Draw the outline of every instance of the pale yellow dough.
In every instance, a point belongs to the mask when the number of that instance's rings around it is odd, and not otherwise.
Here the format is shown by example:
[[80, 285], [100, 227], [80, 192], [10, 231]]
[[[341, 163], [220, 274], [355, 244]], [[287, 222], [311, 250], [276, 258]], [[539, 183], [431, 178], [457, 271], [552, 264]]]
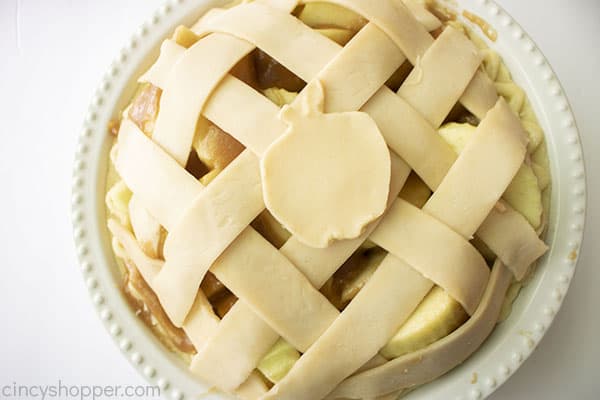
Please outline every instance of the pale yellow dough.
[[[426, 277], [445, 289], [471, 314], [474, 312], [486, 287], [489, 275], [489, 270], [483, 258], [475, 248], [463, 237], [438, 220], [403, 200], [399, 198], [390, 209], [384, 220], [372, 234], [371, 238], [374, 242], [406, 262]], [[437, 251], [430, 251], [433, 247]]]
[[142, 75], [138, 80], [138, 82], [143, 83], [151, 82], [156, 86], [160, 88], [165, 88], [167, 84], [168, 78], [173, 66], [173, 60], [179, 60], [183, 55], [185, 51], [185, 48], [179, 45], [173, 40], [165, 40], [162, 44], [160, 50], [160, 56], [147, 72]]
[[[184, 328], [198, 352], [191, 365], [192, 372], [216, 387], [249, 399], [320, 399], [357, 370], [376, 369], [349, 378], [348, 397], [369, 391], [373, 398], [405, 387], [391, 384], [406, 361], [386, 363], [378, 354], [436, 283], [474, 315], [468, 331], [462, 331], [452, 348], [439, 346], [421, 354], [437, 362], [435, 374], [463, 359], [492, 329], [496, 304], [511, 276], [499, 261], [481, 302], [490, 271], [468, 241], [475, 231], [518, 278], [546, 249], [524, 217], [508, 206], [493, 208], [525, 159], [524, 129], [480, 67], [481, 53], [457, 30], [448, 26], [436, 40], [427, 31], [439, 28], [439, 21], [414, 0], [330, 0], [355, 12], [344, 13], [345, 25], [312, 30], [289, 13], [299, 4], [296, 0], [257, 0], [229, 10], [217, 9], [193, 27], [200, 39], [187, 50], [171, 40], [164, 41], [158, 62], [140, 79], [164, 89], [155, 131], [151, 140], [124, 117], [114, 163], [127, 187], [115, 187], [108, 198], [120, 221], [109, 224], [121, 256], [131, 258], [175, 324]], [[197, 121], [207, 118], [247, 148], [205, 188], [184, 169], [193, 142]], [[317, 291], [342, 264], [368, 238], [390, 251], [358, 294], [341, 314]], [[272, 90], [265, 92], [276, 104], [228, 72], [257, 46], [309, 84], [280, 114], [279, 107], [295, 95]], [[457, 101], [483, 121], [460, 157], [437, 133], [437, 129]], [[286, 352], [291, 359], [270, 391], [254, 370], [281, 336], [303, 354], [296, 363], [297, 351]], [[199, 286], [209, 269], [240, 299], [220, 321]], [[279, 251], [247, 225], [266, 208], [293, 233]], [[396, 198], [410, 171], [409, 164], [434, 193], [421, 211]], [[416, 67], [396, 94], [383, 85], [407, 59]], [[318, 25], [320, 2], [306, 0], [305, 15]], [[409, 384], [419, 384], [431, 373], [418, 369]], [[165, 262], [157, 260], [166, 231]], [[392, 385], [383, 391], [372, 385], [379, 380]], [[413, 244], [411, 232], [421, 239]], [[427, 254], [433, 246], [439, 254]]]
[[434, 127], [440, 126], [444, 119], [449, 113], [454, 103], [447, 100], [460, 97], [472, 79], [482, 60], [475, 46], [461, 33], [454, 29], [445, 29], [444, 31], [423, 56], [418, 58], [414, 69], [398, 91], [398, 95], [410, 101], [412, 106], [429, 120]]
[[381, 215], [385, 209], [389, 190], [390, 174], [390, 158], [388, 149], [375, 123], [367, 114], [358, 112], [323, 114], [324, 93], [320, 81], [314, 81], [305, 91], [301, 103], [295, 102], [293, 107], [284, 106], [280, 117], [289, 125], [286, 133], [270, 147], [261, 160], [261, 172], [265, 204], [271, 213], [291, 232], [300, 240], [312, 247], [325, 248], [334, 240], [356, 238], [361, 234], [365, 226]]

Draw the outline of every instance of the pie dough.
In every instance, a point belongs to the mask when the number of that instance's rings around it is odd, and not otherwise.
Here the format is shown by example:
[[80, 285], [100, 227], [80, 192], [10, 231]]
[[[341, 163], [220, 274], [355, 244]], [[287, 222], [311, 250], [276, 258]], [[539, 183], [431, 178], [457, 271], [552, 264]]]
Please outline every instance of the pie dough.
[[[467, 30], [453, 22], [442, 21], [415, 0], [256, 0], [209, 12], [190, 29], [179, 27], [174, 37], [163, 42], [157, 62], [138, 79], [161, 97], [148, 121], [136, 121], [136, 115], [124, 112], [111, 158], [119, 181], [107, 196], [115, 254], [137, 269], [171, 322], [188, 336], [197, 353], [191, 357], [190, 371], [209, 386], [248, 399], [392, 398], [410, 387], [430, 381], [460, 363], [480, 345], [493, 328], [510, 280], [520, 280], [547, 248], [528, 219], [501, 199], [526, 159], [541, 188], [550, 184], [543, 167], [543, 135], [522, 91], [512, 85], [500, 64]], [[412, 315], [434, 286], [438, 286], [471, 316], [459, 329], [425, 348], [388, 361], [378, 353]], [[334, 306], [325, 289], [348, 267], [347, 260], [378, 247], [381, 262], [361, 275], [361, 282], [347, 306]], [[446, 142], [437, 129], [462, 111], [477, 128], [460, 152]], [[276, 343], [291, 347], [285, 370], [268, 386], [256, 368]], [[287, 74], [301, 89], [298, 94], [279, 87], [261, 87], [254, 60], [258, 53], [281, 74]], [[285, 234], [275, 247], [255, 228], [257, 216], [268, 216]], [[222, 160], [202, 139], [207, 132], [225, 139], [234, 145]], [[397, 198], [409, 176], [421, 185], [420, 205]], [[207, 276], [219, 284], [219, 299], [204, 290]], [[229, 298], [226, 310], [215, 304]]]
[[[321, 83], [317, 80], [307, 86], [300, 101], [296, 100], [292, 106], [284, 106], [279, 117], [289, 126], [284, 135], [269, 147], [261, 161], [261, 174], [264, 198], [267, 209], [293, 234], [309, 246], [324, 248], [336, 240], [357, 238], [368, 224], [383, 214], [386, 207], [391, 172], [389, 151], [376, 125], [368, 114], [357, 112], [323, 114], [324, 91]], [[305, 159], [310, 153], [310, 161]]]

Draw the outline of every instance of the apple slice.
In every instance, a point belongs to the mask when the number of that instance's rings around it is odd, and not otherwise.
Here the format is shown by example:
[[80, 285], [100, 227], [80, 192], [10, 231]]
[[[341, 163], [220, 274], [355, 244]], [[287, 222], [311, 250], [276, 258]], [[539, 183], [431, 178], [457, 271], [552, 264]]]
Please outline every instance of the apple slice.
[[513, 180], [508, 187], [503, 197], [513, 208], [525, 217], [535, 230], [540, 226], [543, 209], [541, 192], [536, 175], [530, 165], [524, 163], [519, 170]]
[[123, 226], [129, 228], [130, 226], [129, 209], [129, 203], [132, 196], [132, 192], [127, 187], [123, 181], [119, 181], [110, 188], [106, 195], [105, 200], [106, 206], [113, 217]]
[[271, 382], [276, 383], [285, 377], [285, 376], [300, 357], [300, 353], [283, 339], [279, 339], [271, 349], [263, 358], [259, 363], [257, 369]]
[[444, 290], [439, 287], [434, 287], [428, 294], [405, 323], [388, 343], [380, 352], [385, 358], [392, 359], [420, 349], [446, 336], [452, 332], [468, 319], [468, 315], [464, 310], [461, 305], [449, 296]]
[[272, 87], [267, 89], [263, 90], [263, 94], [270, 100], [275, 104], [280, 107], [284, 105], [292, 103], [294, 101], [298, 94], [297, 92], [290, 92], [285, 89], [281, 88]]
[[355, 268], [352, 274], [348, 274], [344, 277], [345, 281], [342, 287], [340, 298], [341, 308], [344, 308], [358, 293], [364, 286], [388, 253], [379, 247], [369, 249], [361, 254], [361, 264]]
[[464, 123], [453, 123], [448, 123], [439, 128], [439, 133], [445, 140], [453, 149], [457, 154], [460, 154], [468, 142], [472, 137], [476, 131], [476, 127], [470, 124]]
[[303, 22], [312, 28], [341, 28], [350, 30], [357, 33], [367, 22], [364, 18], [348, 9], [331, 3], [321, 2], [312, 2], [305, 5], [298, 17]]
[[348, 29], [338, 28], [319, 28], [321, 29], [316, 29], [316, 31], [334, 41], [344, 47], [350, 40], [354, 36], [354, 32]]
[[365, 285], [387, 254], [387, 252], [373, 244], [375, 247], [362, 247], [353, 254], [336, 272], [325, 284], [320, 290], [334, 306], [340, 310], [343, 310]]

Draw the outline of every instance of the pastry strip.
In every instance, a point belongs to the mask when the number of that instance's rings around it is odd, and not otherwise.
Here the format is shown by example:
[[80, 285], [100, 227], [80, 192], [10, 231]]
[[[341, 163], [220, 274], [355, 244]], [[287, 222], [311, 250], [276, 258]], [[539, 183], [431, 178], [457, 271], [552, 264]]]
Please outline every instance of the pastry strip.
[[263, 395], [268, 391], [267, 385], [262, 377], [259, 372], [255, 371], [250, 376], [234, 393], [242, 400], [255, 400], [259, 398]]
[[[175, 226], [184, 212], [202, 190], [202, 185], [172, 158], [143, 134], [135, 124], [128, 119], [124, 119], [121, 124], [118, 139], [118, 146], [115, 167], [126, 184], [134, 193], [134, 197], [142, 202], [157, 219], [156, 224], [165, 226], [168, 230]], [[207, 338], [211, 336], [218, 324], [218, 318], [203, 293], [196, 287], [195, 291], [189, 295], [191, 310], [187, 317], [181, 323], [182, 327], [194, 345], [197, 349], [204, 345]], [[144, 273], [145, 268], [140, 260], [133, 260], [149, 286], [156, 292], [154, 285], [154, 279], [158, 274], [158, 269], [151, 274]], [[153, 177], [152, 183], [148, 184], [148, 175]]]
[[[199, 291], [196, 301], [183, 327], [184, 330], [196, 349], [202, 348], [208, 339], [214, 336], [219, 324], [219, 318], [212, 312], [212, 308], [201, 291]], [[108, 227], [113, 235], [125, 249], [128, 256], [141, 274], [146, 283], [151, 283], [154, 277], [162, 267], [164, 262], [160, 260], [149, 258], [142, 250], [133, 235], [129, 231], [113, 220], [108, 220]], [[253, 400], [266, 393], [268, 390], [263, 380], [257, 373], [253, 373], [235, 392], [237, 396], [242, 399]]]
[[[523, 162], [526, 151], [526, 134], [519, 120], [504, 100], [500, 99], [494, 107], [487, 113], [486, 117], [479, 125], [474, 135], [451, 168], [445, 178], [424, 207], [424, 211], [443, 221], [469, 240], [485, 219], [508, 186]], [[464, 210], [470, 210], [466, 216]], [[462, 188], [458, 192], [455, 188]]]
[[209, 185], [203, 190], [197, 198], [185, 208], [185, 212], [179, 223], [170, 230], [164, 246], [165, 265], [154, 281], [154, 288], [167, 314], [176, 326], [180, 326], [188, 313], [196, 293], [204, 276], [214, 261], [257, 216], [264, 209], [264, 205], [257, 157], [246, 149]]
[[[207, 104], [204, 112], [204, 116], [223, 130], [231, 134], [246, 147], [259, 156], [263, 155], [266, 150], [287, 128], [286, 124], [278, 118], [279, 108], [265, 97], [233, 76], [229, 75], [224, 79]], [[231, 110], [236, 110], [236, 118], [231, 118]]]
[[198, 290], [193, 304], [187, 317], [182, 325], [182, 328], [193, 343], [196, 350], [205, 345], [209, 338], [211, 338], [215, 333], [220, 322], [219, 317], [215, 314], [211, 305], [202, 290]]
[[474, 44], [461, 32], [451, 27], [447, 27], [419, 60], [399, 90], [398, 95], [407, 101], [436, 128], [440, 126], [464, 91], [467, 86], [472, 79], [481, 62], [482, 58]]
[[[114, 162], [117, 171], [127, 186], [155, 218], [169, 231], [174, 228], [181, 218], [184, 212], [198, 195], [201, 189], [199, 182], [156, 144], [144, 135], [135, 124], [128, 119], [124, 119], [121, 124], [118, 137], [117, 152]], [[171, 187], [177, 190], [164, 190]], [[152, 183], [147, 179], [152, 176]]]
[[185, 47], [181, 46], [171, 39], [168, 39], [163, 41], [160, 48], [160, 54], [157, 60], [137, 81], [141, 83], [150, 83], [162, 89], [167, 86], [168, 79], [175, 63], [177, 61], [183, 56], [186, 50]]
[[[461, 304], [469, 314], [473, 313], [477, 307], [484, 291], [489, 277], [489, 269], [484, 259], [470, 243], [443, 223], [405, 201], [399, 198], [390, 209], [386, 217], [373, 232], [370, 239], [391, 253], [400, 258], [443, 289], [453, 298]], [[433, 247], [437, 251], [430, 251]]]
[[355, 399], [372, 398], [404, 388], [410, 388], [430, 381], [442, 375], [462, 362], [479, 347], [495, 326], [503, 303], [506, 292], [512, 280], [512, 273], [498, 260], [494, 266], [484, 296], [476, 311], [466, 323], [446, 337], [422, 349], [390, 361], [383, 365], [368, 371], [352, 376], [343, 382], [326, 399]]
[[[386, 34], [373, 24], [368, 24], [360, 30], [344, 48], [317, 74], [316, 78], [322, 83], [326, 95], [324, 111], [329, 112], [355, 111], [360, 109], [385, 83], [402, 64], [407, 59], [389, 39]], [[369, 68], [360, 67], [364, 65]], [[300, 101], [297, 97], [295, 101]]]
[[517, 280], [520, 281], [524, 276], [531, 264], [530, 260], [534, 260], [540, 257], [548, 250], [548, 246], [538, 238], [537, 234], [531, 229], [525, 229], [531, 226], [520, 213], [509, 207], [503, 202], [502, 212], [494, 208], [487, 217], [479, 228], [477, 234], [502, 261], [505, 265], [509, 265]]
[[[257, 232], [247, 228], [216, 261], [211, 270], [223, 284], [250, 307], [281, 336], [293, 346], [303, 353], [313, 343], [338, 316], [339, 312], [310, 282], [290, 261]], [[240, 330], [246, 330], [241, 325]]]
[[401, 0], [404, 4], [410, 11], [414, 16], [420, 24], [424, 25], [427, 31], [431, 32], [441, 27], [442, 25], [441, 21], [434, 15], [425, 8], [424, 5], [416, 0]]
[[484, 72], [478, 70], [462, 95], [460, 99], [461, 104], [469, 111], [481, 120], [485, 117], [486, 113], [495, 105], [499, 97], [493, 82]]
[[408, 163], [430, 188], [435, 188], [439, 185], [457, 157], [456, 153], [428, 122], [425, 118], [413, 109], [411, 105], [387, 88], [383, 88], [366, 103], [362, 110], [368, 113], [377, 123], [389, 147]]

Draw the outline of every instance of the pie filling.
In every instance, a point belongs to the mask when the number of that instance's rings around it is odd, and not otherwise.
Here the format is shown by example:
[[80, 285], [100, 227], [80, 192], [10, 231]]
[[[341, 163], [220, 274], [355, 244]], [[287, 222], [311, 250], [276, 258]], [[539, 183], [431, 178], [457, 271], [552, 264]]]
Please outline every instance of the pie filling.
[[[546, 228], [551, 182], [544, 136], [524, 91], [515, 84], [500, 57], [473, 30], [457, 20], [445, 6], [413, 0], [328, 0], [254, 0], [211, 10], [191, 28], [178, 27], [171, 38], [164, 41], [157, 61], [139, 80], [139, 89], [121, 116], [110, 124], [114, 138], [106, 197], [113, 248], [123, 275], [123, 292], [136, 313], [171, 351], [178, 353], [201, 382], [244, 399], [394, 398], [442, 375], [466, 359], [510, 312], [511, 303], [547, 248], [541, 238]], [[483, 27], [476, 15], [466, 17]]]

